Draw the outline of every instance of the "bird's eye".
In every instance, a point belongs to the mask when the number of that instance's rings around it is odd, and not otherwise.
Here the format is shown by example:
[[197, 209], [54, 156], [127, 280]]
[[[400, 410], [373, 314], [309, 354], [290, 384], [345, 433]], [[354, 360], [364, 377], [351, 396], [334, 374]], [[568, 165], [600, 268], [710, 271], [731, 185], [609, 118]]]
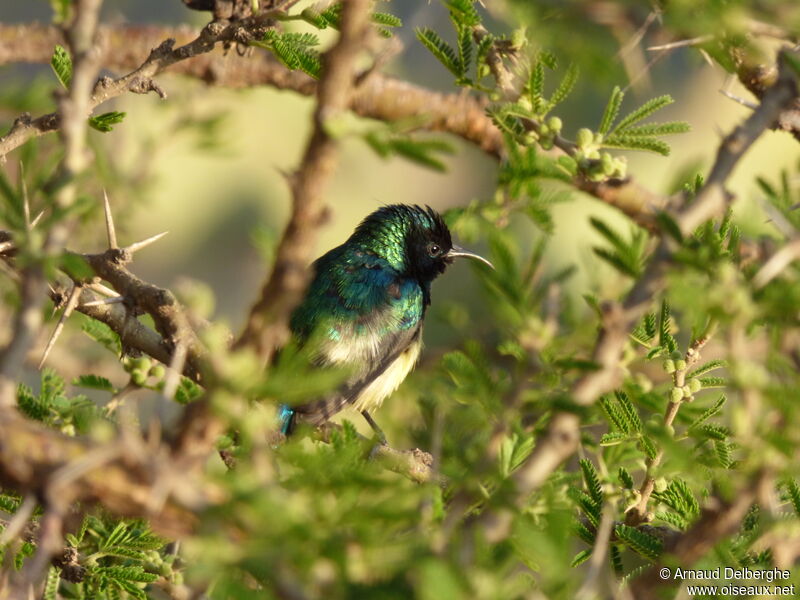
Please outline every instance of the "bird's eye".
[[432, 258], [436, 258], [441, 254], [442, 250], [441, 246], [435, 243], [429, 243], [427, 246], [427, 251], [428, 255]]

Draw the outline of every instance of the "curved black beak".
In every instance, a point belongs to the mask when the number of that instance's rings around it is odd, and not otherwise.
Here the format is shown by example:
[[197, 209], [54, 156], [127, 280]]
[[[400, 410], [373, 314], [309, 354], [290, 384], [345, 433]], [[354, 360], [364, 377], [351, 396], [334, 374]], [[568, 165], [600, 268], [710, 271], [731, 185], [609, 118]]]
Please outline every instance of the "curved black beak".
[[461, 257], [465, 257], [475, 259], [482, 262], [494, 270], [495, 268], [491, 262], [485, 258], [477, 254], [467, 250], [455, 245], [453, 245], [450, 251], [446, 255], [447, 258], [450, 259]]

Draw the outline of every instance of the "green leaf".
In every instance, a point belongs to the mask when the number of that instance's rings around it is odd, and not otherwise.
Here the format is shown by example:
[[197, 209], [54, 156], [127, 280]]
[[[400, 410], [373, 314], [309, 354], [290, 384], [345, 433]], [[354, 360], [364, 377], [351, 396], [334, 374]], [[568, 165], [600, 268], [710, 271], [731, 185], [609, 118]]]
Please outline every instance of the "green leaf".
[[60, 256], [59, 263], [59, 268], [69, 275], [74, 280], [87, 280], [92, 278], [95, 274], [93, 270], [82, 256], [69, 252], [65, 252]]
[[633, 432], [642, 432], [642, 423], [638, 413], [626, 393], [621, 391], [615, 391], [615, 396], [622, 410], [628, 426], [628, 431]]
[[789, 479], [786, 483], [786, 488], [789, 499], [794, 509], [797, 516], [800, 517], [800, 487], [797, 482], [797, 481], [793, 479]]
[[695, 433], [702, 437], [723, 441], [725, 441], [730, 435], [730, 431], [725, 427], [708, 423], [706, 423], [693, 428], [692, 428], [691, 433]]
[[113, 125], [117, 124], [122, 122], [126, 115], [126, 112], [112, 111], [88, 118], [88, 122], [91, 127], [102, 132], [109, 132], [113, 130]]
[[691, 130], [691, 126], [686, 122], [672, 121], [674, 122], [656, 123], [629, 127], [624, 132], [626, 136], [654, 136], [669, 135], [685, 133]]
[[465, 77], [471, 66], [472, 50], [473, 45], [471, 31], [465, 27], [459, 32], [458, 41], [458, 65], [460, 77]]
[[590, 558], [592, 553], [592, 549], [586, 549], [579, 552], [573, 559], [571, 563], [571, 567], [575, 567], [581, 564]]
[[662, 108], [674, 102], [671, 96], [667, 95], [662, 95], [648, 101], [624, 117], [614, 128], [611, 133], [618, 132], [624, 132], [625, 129], [646, 118]]
[[615, 575], [619, 578], [623, 577], [624, 570], [621, 553], [618, 544], [611, 544], [609, 548], [609, 559], [612, 565]]
[[634, 485], [633, 479], [629, 472], [623, 467], [619, 467], [618, 472], [618, 479], [626, 489], [633, 489]]
[[601, 506], [603, 502], [604, 496], [597, 472], [593, 464], [588, 459], [581, 459], [579, 462], [586, 486], [593, 501], [599, 506]]
[[53, 11], [53, 23], [57, 25], [64, 23], [70, 18], [72, 1], [70, 0], [50, 0], [50, 4]]
[[621, 432], [610, 432], [602, 435], [600, 439], [600, 446], [613, 446], [628, 440], [632, 438], [629, 434]]
[[119, 357], [122, 352], [122, 348], [119, 336], [105, 324], [85, 316], [83, 317], [82, 328], [83, 332]]
[[617, 539], [642, 556], [652, 561], [657, 560], [663, 551], [663, 544], [658, 538], [628, 525], [618, 524], [615, 529]]
[[175, 395], [175, 401], [181, 404], [187, 404], [199, 398], [203, 393], [202, 388], [197, 384], [191, 380], [185, 377], [181, 377], [181, 381], [176, 390]]
[[322, 65], [319, 53], [311, 48], [319, 44], [319, 39], [316, 35], [309, 33], [279, 33], [270, 28], [264, 35], [262, 40], [249, 43], [269, 50], [289, 69], [303, 71], [317, 80], [321, 73]]
[[669, 145], [665, 142], [656, 138], [648, 137], [629, 136], [625, 133], [611, 135], [603, 141], [603, 146], [632, 150], [641, 150], [653, 152], [665, 156], [669, 156], [671, 150]]
[[42, 600], [57, 600], [58, 596], [58, 590], [60, 582], [60, 572], [58, 568], [50, 566], [47, 573], [44, 591], [42, 595]]
[[665, 298], [662, 302], [660, 314], [659, 341], [660, 346], [667, 349], [669, 352], [673, 352], [677, 349], [677, 344], [670, 332], [671, 330], [670, 305]]
[[550, 111], [556, 106], [566, 99], [573, 89], [578, 78], [579, 73], [579, 69], [576, 64], [571, 64], [558, 86], [552, 95], [547, 105], [546, 112]]
[[544, 66], [542, 60], [537, 60], [532, 69], [530, 75], [528, 85], [531, 103], [535, 112], [539, 113], [543, 101], [544, 79]]
[[58, 44], [55, 47], [54, 52], [51, 58], [50, 64], [58, 79], [64, 88], [68, 88], [71, 82], [72, 72], [72, 60], [67, 50], [62, 46]]
[[91, 374], [86, 374], [75, 378], [72, 383], [73, 385], [87, 388], [101, 390], [113, 393], [117, 390], [110, 381], [103, 377]]
[[402, 27], [402, 20], [398, 17], [390, 13], [374, 12], [371, 17], [372, 22], [381, 25], [385, 27]]
[[442, 172], [446, 171], [446, 164], [438, 158], [435, 154], [454, 154], [454, 148], [448, 143], [442, 140], [433, 139], [423, 140], [417, 140], [407, 136], [391, 136], [384, 138], [373, 132], [365, 136], [365, 140], [383, 157], [394, 155], [400, 156], [420, 165]]
[[703, 412], [689, 427], [690, 430], [701, 425], [710, 418], [718, 413], [727, 400], [725, 395], [721, 395], [719, 399], [710, 407]]
[[574, 501], [595, 529], [599, 524], [601, 513], [601, 506], [596, 503], [588, 494], [576, 488], [573, 487], [568, 489], [568, 496]]
[[710, 361], [702, 365], [687, 375], [687, 379], [694, 378], [719, 368], [723, 368], [727, 366], [727, 361], [725, 360], [719, 359]]
[[416, 37], [451, 73], [457, 77], [462, 75], [457, 55], [454, 49], [437, 34], [436, 32], [429, 28], [416, 29]]
[[624, 95], [624, 94], [618, 86], [615, 86], [612, 92], [603, 114], [598, 131], [600, 133], [604, 135], [609, 131], [618, 114]]
[[480, 25], [481, 21], [480, 17], [475, 8], [473, 0], [447, 0], [446, 5], [449, 10], [451, 18], [456, 26], [471, 27]]
[[712, 388], [717, 388], [726, 387], [728, 383], [727, 379], [720, 377], [702, 377], [697, 379], [702, 383], [703, 389]]
[[574, 524], [575, 534], [588, 544], [593, 545], [596, 537], [595, 533], [588, 528], [585, 524], [577, 520]]
[[730, 468], [734, 462], [731, 455], [731, 444], [724, 440], [714, 440], [714, 447], [717, 458], [721, 466], [726, 469]]
[[679, 243], [683, 243], [683, 235], [678, 224], [671, 215], [665, 212], [659, 211], [656, 216], [656, 220], [661, 230], [662, 231], [667, 234]]

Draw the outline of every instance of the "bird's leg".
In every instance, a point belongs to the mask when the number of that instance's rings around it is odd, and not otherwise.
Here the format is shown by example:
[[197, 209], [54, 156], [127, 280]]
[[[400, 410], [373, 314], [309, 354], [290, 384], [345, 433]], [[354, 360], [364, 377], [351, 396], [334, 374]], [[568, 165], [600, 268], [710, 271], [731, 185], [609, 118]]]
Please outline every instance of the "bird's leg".
[[384, 433], [371, 416], [366, 410], [362, 410], [361, 413], [369, 424], [373, 430], [376, 434], [379, 440], [382, 445], [387, 445], [386, 437]]

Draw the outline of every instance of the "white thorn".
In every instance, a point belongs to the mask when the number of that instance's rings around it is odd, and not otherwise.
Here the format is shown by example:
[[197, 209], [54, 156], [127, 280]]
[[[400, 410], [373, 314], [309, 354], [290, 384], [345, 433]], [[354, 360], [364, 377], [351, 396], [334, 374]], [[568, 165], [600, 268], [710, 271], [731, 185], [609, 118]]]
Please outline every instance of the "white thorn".
[[4, 253], [9, 250], [14, 248], [14, 243], [10, 241], [6, 241], [4, 242], [0, 242], [0, 254]]
[[713, 35], [704, 35], [695, 38], [687, 39], [661, 45], [651, 46], [646, 49], [649, 51], [658, 51], [669, 50], [682, 47], [698, 45], [715, 39]]
[[82, 290], [82, 286], [74, 285], [71, 291], [63, 312], [48, 342], [38, 366], [38, 370], [42, 368], [57, 339], [63, 330], [64, 324], [76, 306]]
[[743, 98], [737, 96], [721, 88], [720, 93], [734, 101], [754, 111], [759, 105]]
[[88, 288], [98, 293], [106, 296], [113, 297], [118, 296], [118, 292], [100, 283], [89, 283]]
[[116, 296], [114, 297], [106, 298], [92, 301], [81, 304], [79, 308], [100, 306], [103, 305], [107, 305], [124, 302], [125, 299], [124, 296]]
[[30, 223], [30, 227], [33, 228], [38, 224], [45, 213], [45, 210], [41, 210], [34, 218]]
[[104, 187], [103, 193], [104, 199], [104, 209], [107, 232], [109, 247], [111, 249], [115, 249], [118, 247], [114, 223], [107, 194]]
[[126, 251], [132, 254], [154, 243], [169, 233], [168, 230], [164, 232], [160, 233], [139, 242], [134, 243], [130, 245], [125, 248]]

